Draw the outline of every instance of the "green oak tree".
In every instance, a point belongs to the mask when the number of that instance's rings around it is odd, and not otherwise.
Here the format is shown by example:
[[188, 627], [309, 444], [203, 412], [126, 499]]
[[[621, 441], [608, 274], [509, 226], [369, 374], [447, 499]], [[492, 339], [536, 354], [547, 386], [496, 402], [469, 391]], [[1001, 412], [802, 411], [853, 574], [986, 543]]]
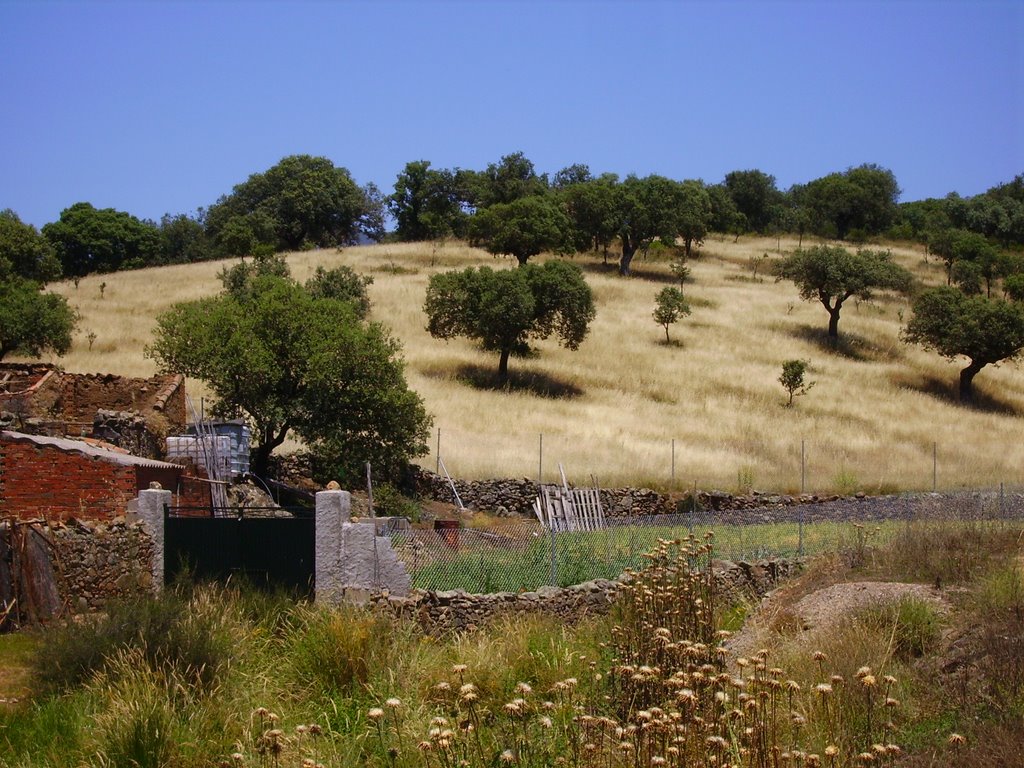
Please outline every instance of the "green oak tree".
[[500, 158], [499, 162], [489, 164], [486, 169], [473, 175], [470, 187], [472, 205], [478, 209], [489, 207], [496, 204], [509, 204], [521, 198], [542, 195], [549, 189], [546, 175], [538, 175], [532, 162], [521, 152], [515, 152]]
[[0, 360], [10, 354], [36, 357], [46, 352], [52, 352], [59, 356], [65, 354], [71, 347], [72, 335], [78, 319], [77, 314], [68, 304], [63, 296], [43, 291], [39, 283], [17, 275], [0, 276]]
[[700, 245], [709, 230], [713, 215], [712, 200], [702, 182], [695, 180], [686, 180], [679, 185], [678, 198], [678, 217], [676, 225], [678, 237], [683, 238], [685, 257], [690, 258], [693, 244]]
[[257, 243], [279, 250], [292, 250], [309, 246], [335, 246], [355, 243], [361, 235], [379, 239], [382, 225], [381, 212], [383, 202], [374, 186], [359, 187], [345, 168], [337, 167], [328, 158], [294, 154], [284, 158], [265, 172], [253, 174], [245, 181], [235, 186], [231, 194], [223, 196], [205, 212], [207, 234], [223, 256], [249, 255]]
[[619, 267], [620, 274], [626, 276], [630, 274], [632, 261], [637, 251], [648, 248], [655, 240], [660, 240], [667, 245], [673, 245], [679, 233], [679, 218], [682, 205], [680, 183], [662, 176], [652, 175], [642, 178], [630, 175], [617, 187], [616, 226], [622, 249]]
[[420, 241], [440, 238], [462, 233], [466, 213], [463, 212], [454, 173], [450, 171], [430, 168], [430, 161], [421, 160], [407, 163], [403, 171], [397, 175], [393, 194], [387, 198], [387, 206], [396, 223], [395, 234], [400, 241]]
[[51, 244], [61, 264], [65, 276], [82, 276], [95, 272], [112, 272], [126, 266], [133, 267], [154, 263], [160, 250], [160, 232], [153, 223], [142, 221], [130, 214], [110, 208], [97, 209], [87, 202], [80, 202], [62, 211], [58, 221], [46, 224], [41, 232]]
[[957, 265], [959, 265], [964, 275], [964, 263], [970, 263], [966, 273], [984, 280], [986, 284], [986, 292], [990, 297], [992, 281], [999, 275], [1000, 255], [998, 249], [982, 234], [962, 229], [946, 229], [932, 234], [929, 241], [929, 250], [941, 258], [945, 264], [947, 273], [947, 285], [960, 281], [956, 280]]
[[1017, 302], [1024, 302], [1024, 273], [1015, 273], [1006, 277], [1003, 282], [1003, 287], [1006, 297], [1011, 300]]
[[666, 335], [666, 344], [670, 344], [669, 327], [683, 317], [691, 314], [691, 309], [681, 290], [673, 286], [662, 288], [656, 298], [656, 304], [653, 316], [655, 322], [664, 327]]
[[775, 177], [758, 170], [737, 170], [726, 174], [723, 185], [734, 204], [736, 210], [743, 218], [751, 230], [761, 233], [766, 231], [773, 218], [773, 206], [781, 202], [782, 195], [777, 188]]
[[968, 296], [956, 288], [941, 286], [922, 292], [912, 304], [913, 314], [902, 334], [903, 340], [932, 350], [950, 360], [965, 356], [970, 363], [959, 374], [959, 397], [962, 402], [969, 403], [973, 401], [973, 379], [985, 366], [1018, 357], [1024, 349], [1024, 307], [1017, 303], [977, 296]]
[[530, 257], [543, 252], [566, 253], [573, 251], [571, 222], [553, 196], [531, 196], [517, 199], [509, 203], [498, 203], [478, 211], [469, 222], [470, 244], [484, 247], [489, 253], [500, 255], [506, 254], [514, 256], [520, 265], [525, 265]]
[[158, 263], [163, 264], [193, 263], [207, 260], [213, 257], [204, 226], [200, 219], [183, 214], [174, 215], [164, 214], [159, 223], [159, 236]]
[[809, 361], [797, 359], [784, 361], [778, 381], [787, 392], [789, 397], [786, 407], [791, 407], [795, 397], [804, 395], [813, 387], [815, 382], [806, 382], [805, 375], [809, 365]]
[[614, 174], [603, 174], [597, 178], [565, 184], [557, 190], [572, 225], [572, 238], [577, 252], [600, 251], [607, 264], [609, 249], [617, 236], [619, 228], [618, 201], [618, 177]]
[[776, 278], [794, 281], [802, 300], [819, 301], [829, 313], [828, 335], [834, 339], [838, 337], [838, 327], [841, 310], [845, 301], [854, 296], [866, 300], [870, 299], [874, 289], [908, 291], [913, 278], [909, 272], [894, 262], [890, 252], [862, 249], [853, 254], [843, 247], [820, 245], [804, 250], [798, 250], [776, 262], [772, 267]]
[[540, 266], [529, 264], [514, 270], [493, 270], [487, 267], [442, 273], [432, 276], [428, 285], [424, 310], [428, 318], [427, 331], [436, 338], [449, 339], [462, 336], [478, 341], [484, 350], [499, 353], [498, 378], [503, 385], [507, 380], [509, 356], [529, 354], [531, 341], [556, 335], [561, 345], [571, 350], [577, 349], [587, 335], [595, 310], [591, 291], [578, 266], [562, 261], [549, 261]]
[[32, 280], [36, 280], [45, 283], [59, 278], [61, 274], [61, 265], [48, 241], [30, 224], [24, 223], [12, 209], [0, 210], [0, 278], [7, 274], [14, 274]]
[[801, 204], [809, 208], [814, 229], [818, 234], [843, 240], [855, 229], [869, 235], [879, 234], [887, 230], [897, 218], [897, 202], [900, 191], [893, 172], [873, 164], [866, 164], [840, 173], [834, 173], [810, 182], [801, 189]]
[[204, 381], [217, 397], [213, 412], [224, 417], [246, 417], [254, 432], [252, 466], [255, 474], [266, 475], [271, 454], [292, 432], [301, 438], [314, 457], [320, 478], [351, 482], [362, 476], [364, 462], [371, 461], [376, 475], [393, 477], [408, 460], [425, 452], [430, 420], [418, 395], [407, 387], [399, 345], [381, 324], [361, 322], [352, 302], [320, 297], [289, 278], [253, 271], [243, 289], [227, 290], [214, 297], [176, 305], [158, 318], [153, 342], [146, 352], [166, 371], [180, 372]]

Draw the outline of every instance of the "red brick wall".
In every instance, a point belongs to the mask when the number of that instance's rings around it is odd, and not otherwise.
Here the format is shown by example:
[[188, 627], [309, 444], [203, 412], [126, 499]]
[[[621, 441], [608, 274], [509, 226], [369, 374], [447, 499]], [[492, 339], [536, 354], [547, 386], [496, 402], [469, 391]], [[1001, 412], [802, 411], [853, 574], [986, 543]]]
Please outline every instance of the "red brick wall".
[[88, 457], [78, 453], [24, 443], [2, 441], [0, 445], [0, 516], [11, 516], [23, 519], [39, 518], [54, 519], [73, 517], [81, 519], [103, 519], [125, 514], [127, 501], [137, 496], [135, 468]]

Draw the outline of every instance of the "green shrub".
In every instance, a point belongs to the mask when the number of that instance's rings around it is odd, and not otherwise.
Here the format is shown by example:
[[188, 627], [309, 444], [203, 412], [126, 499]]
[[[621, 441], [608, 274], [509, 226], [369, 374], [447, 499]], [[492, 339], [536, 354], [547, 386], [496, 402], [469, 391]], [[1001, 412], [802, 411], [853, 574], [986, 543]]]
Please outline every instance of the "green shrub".
[[941, 620], [934, 606], [925, 600], [913, 597], [905, 597], [897, 601], [868, 609], [862, 614], [862, 620], [881, 631], [890, 633], [894, 656], [905, 661], [920, 657], [934, 649], [939, 641], [941, 633]]
[[420, 508], [418, 504], [404, 495], [393, 486], [385, 482], [373, 488], [374, 513], [379, 516], [407, 518], [410, 522], [420, 522]]

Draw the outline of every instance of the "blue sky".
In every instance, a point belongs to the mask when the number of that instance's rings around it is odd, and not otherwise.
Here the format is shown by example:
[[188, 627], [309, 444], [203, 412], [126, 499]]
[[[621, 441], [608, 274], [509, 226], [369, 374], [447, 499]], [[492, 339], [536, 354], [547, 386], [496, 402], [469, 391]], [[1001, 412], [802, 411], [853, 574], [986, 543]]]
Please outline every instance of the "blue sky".
[[427, 159], [437, 167], [483, 168], [508, 153], [522, 150], [543, 173], [580, 161], [596, 172], [651, 174], [719, 182], [729, 170], [757, 168], [776, 176], [780, 189], [869, 161], [894, 170], [906, 201], [955, 192], [971, 196], [1024, 171], [1024, 2], [536, 2], [32, 2], [0, 0], [0, 204], [38, 226], [58, 218], [62, 209], [81, 200], [147, 217], [194, 211], [289, 154], [323, 155], [388, 193], [406, 161]]

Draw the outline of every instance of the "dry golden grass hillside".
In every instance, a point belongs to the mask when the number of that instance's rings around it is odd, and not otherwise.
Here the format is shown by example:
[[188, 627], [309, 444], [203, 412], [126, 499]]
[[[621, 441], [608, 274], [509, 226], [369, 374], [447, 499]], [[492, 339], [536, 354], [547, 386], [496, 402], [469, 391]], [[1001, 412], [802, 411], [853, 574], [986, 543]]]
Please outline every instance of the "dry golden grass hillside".
[[[422, 307], [429, 276], [439, 271], [481, 264], [512, 269], [516, 264], [458, 244], [383, 245], [289, 254], [293, 276], [304, 281], [318, 265], [346, 264], [372, 278], [373, 318], [389, 325], [404, 346], [409, 384], [423, 396], [440, 432], [440, 452], [451, 474], [463, 478], [524, 476], [554, 481], [560, 461], [573, 481], [585, 482], [593, 475], [603, 485], [642, 484], [664, 487], [743, 488], [793, 492], [801, 489], [801, 444], [806, 445], [806, 491], [888, 491], [932, 488], [934, 456], [939, 489], [1017, 483], [1024, 460], [1020, 415], [1024, 413], [1024, 379], [1015, 364], [986, 368], [975, 381], [981, 405], [971, 410], [956, 404], [954, 382], [961, 363], [952, 363], [898, 340], [908, 300], [887, 294], [843, 309], [839, 350], [825, 344], [826, 313], [820, 305], [801, 302], [794, 286], [765, 277], [763, 253], [777, 257], [776, 240], [748, 238], [739, 241], [710, 239], [691, 265], [692, 281], [683, 288], [694, 312], [672, 328], [672, 346], [652, 317], [655, 296], [671, 279], [667, 263], [636, 258], [634, 276], [625, 280], [595, 257], [577, 257], [594, 292], [598, 312], [589, 336], [577, 353], [543, 342], [538, 357], [511, 362], [513, 386], [505, 392], [479, 386], [497, 364], [497, 356], [481, 352], [469, 341], [442, 342], [427, 335]], [[216, 293], [221, 262], [95, 276], [57, 287], [83, 315], [74, 348], [61, 362], [69, 371], [147, 375], [155, 368], [143, 355], [156, 315], [173, 303]], [[778, 378], [785, 359], [809, 359], [813, 389], [789, 408]], [[921, 249], [894, 248], [897, 259], [927, 285], [944, 279], [940, 263], [926, 261]], [[435, 467], [436, 433], [423, 466]], [[189, 383], [193, 395], [204, 393], [197, 381]], [[762, 263], [756, 279], [751, 262]], [[783, 239], [783, 250], [797, 245]]]

